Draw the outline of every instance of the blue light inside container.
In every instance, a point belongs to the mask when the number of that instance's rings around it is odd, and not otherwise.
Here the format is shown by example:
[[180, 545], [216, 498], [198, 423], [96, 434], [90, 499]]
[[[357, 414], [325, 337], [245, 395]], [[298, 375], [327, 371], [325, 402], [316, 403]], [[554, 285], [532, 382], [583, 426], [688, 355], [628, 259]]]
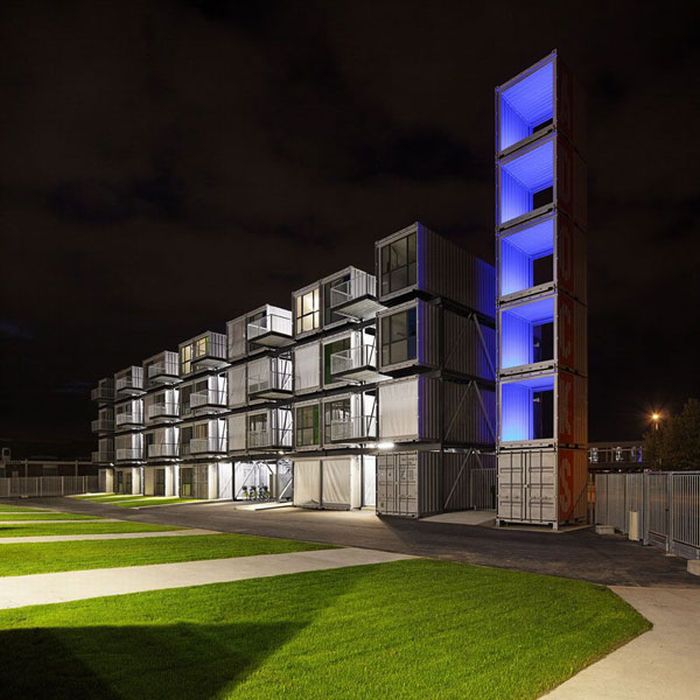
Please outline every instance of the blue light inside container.
[[506, 295], [527, 289], [533, 285], [533, 263], [536, 259], [553, 254], [554, 246], [554, 222], [553, 217], [534, 224], [510, 236], [503, 238], [500, 243], [500, 295]]
[[501, 385], [501, 441], [523, 441], [533, 439], [533, 396], [535, 392], [548, 391], [554, 391], [554, 375], [512, 382], [508, 382]]
[[538, 324], [554, 322], [554, 296], [549, 298], [518, 306], [512, 309], [501, 311], [501, 340], [500, 347], [502, 368], [510, 368], [530, 364], [535, 361], [533, 355], [533, 328]]
[[500, 165], [500, 193], [499, 220], [501, 224], [533, 210], [533, 195], [539, 191], [553, 186], [554, 176], [554, 141], [550, 138], [539, 146], [522, 154], [521, 156]]
[[536, 127], [553, 118], [554, 108], [554, 64], [552, 59], [542, 67], [518, 81], [510, 87], [500, 93], [499, 108], [500, 146], [501, 150], [506, 149], [532, 134]]

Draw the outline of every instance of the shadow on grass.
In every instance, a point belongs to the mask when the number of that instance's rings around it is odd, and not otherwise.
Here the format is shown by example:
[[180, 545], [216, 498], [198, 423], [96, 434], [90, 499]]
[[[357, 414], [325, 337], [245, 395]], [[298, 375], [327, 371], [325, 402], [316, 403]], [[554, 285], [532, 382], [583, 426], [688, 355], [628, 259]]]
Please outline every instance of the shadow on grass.
[[262, 664], [268, 656], [298, 633], [306, 625], [293, 623], [237, 624], [198, 624], [180, 623], [174, 625], [25, 629], [0, 631], [0, 646], [3, 650], [3, 660], [0, 666], [0, 685], [2, 696], [8, 698], [69, 698], [73, 700], [131, 698], [210, 698], [240, 681]]

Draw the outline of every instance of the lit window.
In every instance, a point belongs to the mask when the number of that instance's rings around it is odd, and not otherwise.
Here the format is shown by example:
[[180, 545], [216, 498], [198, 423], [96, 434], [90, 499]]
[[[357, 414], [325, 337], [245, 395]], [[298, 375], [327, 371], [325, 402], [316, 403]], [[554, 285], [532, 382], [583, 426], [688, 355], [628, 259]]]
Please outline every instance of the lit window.
[[317, 288], [297, 297], [296, 302], [296, 333], [298, 334], [314, 330], [320, 327], [320, 310], [319, 289]]

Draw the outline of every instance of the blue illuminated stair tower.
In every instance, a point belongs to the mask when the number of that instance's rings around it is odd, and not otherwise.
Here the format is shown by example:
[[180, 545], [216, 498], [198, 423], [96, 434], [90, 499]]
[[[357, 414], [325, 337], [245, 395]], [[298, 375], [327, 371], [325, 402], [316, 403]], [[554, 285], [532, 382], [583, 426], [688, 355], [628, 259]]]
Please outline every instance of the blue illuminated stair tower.
[[496, 233], [498, 371], [498, 523], [543, 524], [553, 526], [585, 520], [587, 503], [587, 323], [585, 231], [587, 227], [586, 182], [582, 137], [584, 131], [582, 95], [576, 83], [556, 51], [496, 89]]

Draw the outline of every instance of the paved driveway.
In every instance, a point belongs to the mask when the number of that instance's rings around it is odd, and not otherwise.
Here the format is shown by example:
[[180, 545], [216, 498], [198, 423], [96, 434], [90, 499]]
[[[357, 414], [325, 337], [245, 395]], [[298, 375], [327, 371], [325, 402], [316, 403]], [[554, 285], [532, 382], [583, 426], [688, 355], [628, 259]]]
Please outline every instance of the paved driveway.
[[33, 505], [44, 505], [71, 512], [90, 513], [132, 520], [329, 543], [452, 560], [583, 579], [608, 585], [635, 586], [700, 587], [700, 579], [687, 573], [685, 560], [665, 556], [660, 550], [630, 542], [621, 537], [600, 537], [589, 529], [557, 534], [550, 532], [530, 532], [377, 517], [371, 512], [348, 512], [314, 511], [292, 508], [259, 511], [239, 510], [231, 503], [200, 503], [149, 509], [133, 510], [70, 499], [33, 499]]

